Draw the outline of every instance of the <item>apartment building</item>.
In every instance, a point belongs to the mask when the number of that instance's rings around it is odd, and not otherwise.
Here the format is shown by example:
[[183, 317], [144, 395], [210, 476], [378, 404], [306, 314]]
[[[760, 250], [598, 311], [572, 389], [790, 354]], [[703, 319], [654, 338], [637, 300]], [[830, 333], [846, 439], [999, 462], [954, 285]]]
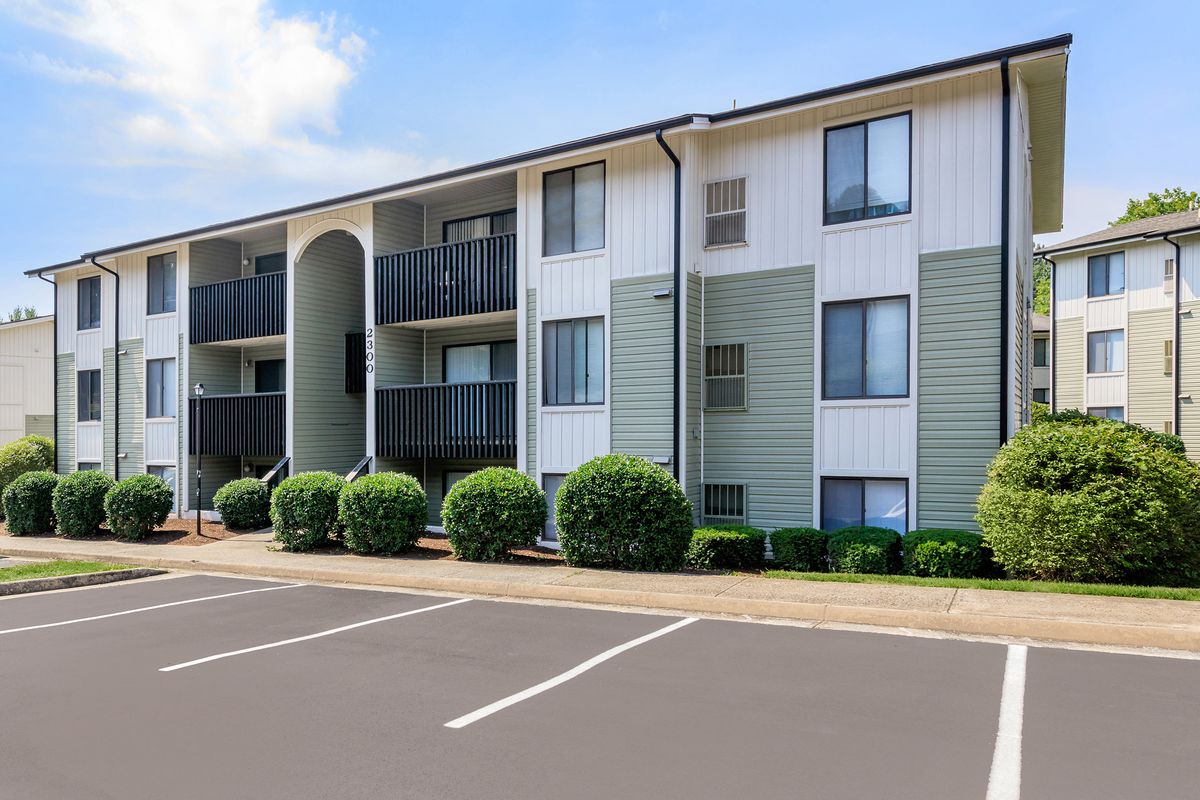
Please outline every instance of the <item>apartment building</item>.
[[55, 319], [49, 315], [0, 324], [0, 446], [27, 435], [36, 434], [52, 437], [54, 418], [53, 386], [55, 378], [53, 332]]
[[1178, 433], [1194, 458], [1200, 451], [1200, 373], [1189, 370], [1189, 359], [1200, 350], [1200, 211], [1190, 210], [1114, 226], [1038, 251], [1053, 264], [1052, 305], [1053, 406], [1056, 410], [1077, 409], [1096, 415], [1136, 423], [1155, 430]]
[[[487, 465], [516, 466], [553, 494], [565, 474], [596, 455], [623, 451], [648, 458], [678, 477], [702, 519], [766, 526], [880, 524], [896, 528], [973, 527], [974, 499], [995, 449], [1029, 416], [1031, 236], [1061, 228], [1067, 35], [735, 110], [678, 116], [321, 202], [88, 253], [78, 260], [30, 271], [57, 283], [60, 471], [97, 466], [121, 476], [149, 470], [176, 482], [182, 510], [209, 509], [214, 488], [233, 478], [329, 469], [352, 477], [365, 471], [406, 470], [423, 481], [435, 522], [445, 490], [463, 475]], [[203, 454], [202, 488], [195, 487], [196, 454]]]
[[1031, 386], [1033, 402], [1049, 405], [1052, 380], [1050, 365], [1051, 339], [1051, 323], [1049, 315], [1034, 313], [1031, 318], [1031, 337], [1032, 359]]

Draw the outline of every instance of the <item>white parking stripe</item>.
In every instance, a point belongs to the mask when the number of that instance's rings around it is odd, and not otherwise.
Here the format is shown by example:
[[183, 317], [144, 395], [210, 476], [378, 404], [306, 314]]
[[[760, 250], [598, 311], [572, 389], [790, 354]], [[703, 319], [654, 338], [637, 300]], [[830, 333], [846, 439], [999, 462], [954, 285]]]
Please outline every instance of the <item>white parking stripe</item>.
[[222, 659], [311, 640], [366, 626], [469, 602], [470, 597], [449, 602], [359, 622], [316, 633], [275, 642], [209, 656], [182, 663], [160, 668], [159, 672], [170, 672]]
[[606, 651], [553, 678], [446, 723], [445, 727], [459, 729], [515, 704], [544, 692], [578, 676], [598, 665], [626, 651], [659, 637], [663, 636], [697, 621], [697, 618], [686, 618], [675, 623]]
[[1027, 651], [1027, 645], [1008, 645], [1007, 655], [1000, 708], [998, 729], [986, 796], [986, 800], [1019, 800], [1021, 783], [1022, 737]]
[[4, 630], [0, 630], [0, 635], [40, 629], [56, 627], [111, 618], [166, 608], [255, 593], [272, 591], [299, 587], [307, 584], [286, 584], [274, 586], [221, 594], [165, 603], [94, 616]]

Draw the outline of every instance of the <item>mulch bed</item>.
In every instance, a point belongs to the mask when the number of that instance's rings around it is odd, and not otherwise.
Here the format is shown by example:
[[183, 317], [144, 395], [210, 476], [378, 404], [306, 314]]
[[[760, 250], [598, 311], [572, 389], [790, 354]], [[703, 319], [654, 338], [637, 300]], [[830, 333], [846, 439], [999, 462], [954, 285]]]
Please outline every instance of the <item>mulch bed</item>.
[[[226, 539], [248, 532], [230, 530], [220, 523], [203, 521], [200, 536], [197, 536], [195, 520], [184, 520], [170, 517], [162, 527], [152, 532], [138, 543], [153, 544], [170, 544], [188, 546], [199, 546]], [[106, 528], [102, 526], [98, 534], [80, 541], [121, 541]], [[22, 539], [53, 538], [63, 538], [52, 532], [23, 536]], [[3, 523], [0, 523], [0, 535], [6, 536], [10, 535]]]
[[[446, 535], [427, 531], [426, 535], [418, 540], [417, 546], [412, 550], [397, 557], [436, 560], [455, 560]], [[536, 546], [531, 548], [519, 548], [511, 551], [511, 558], [504, 563], [535, 565], [552, 565], [564, 563], [560, 552], [551, 548]]]

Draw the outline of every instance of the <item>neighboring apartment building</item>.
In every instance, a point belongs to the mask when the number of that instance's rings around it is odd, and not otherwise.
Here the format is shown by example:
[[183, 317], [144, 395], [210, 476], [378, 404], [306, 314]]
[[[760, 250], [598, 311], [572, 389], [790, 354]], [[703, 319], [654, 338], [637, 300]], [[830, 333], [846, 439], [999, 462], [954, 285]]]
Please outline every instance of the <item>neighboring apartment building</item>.
[[1200, 352], [1200, 211], [1190, 210], [1114, 226], [1038, 251], [1053, 264], [1052, 305], [1053, 406], [1056, 410], [1077, 409], [1096, 415], [1136, 423], [1158, 431], [1177, 432], [1191, 454], [1200, 453], [1200, 368], [1192, 368]]
[[1034, 313], [1031, 318], [1031, 330], [1032, 364], [1031, 379], [1032, 401], [1049, 405], [1052, 381], [1050, 365], [1051, 339], [1051, 321], [1049, 315]]
[[0, 324], [0, 447], [26, 435], [35, 434], [54, 437], [54, 317], [49, 315]]
[[[1061, 228], [1067, 35], [755, 106], [713, 114], [680, 116], [322, 202], [86, 254], [80, 260], [36, 270], [57, 283], [60, 471], [95, 465], [122, 476], [150, 470], [178, 482], [183, 509], [195, 508], [195, 451], [204, 451], [202, 508], [225, 480], [273, 472], [407, 470], [423, 481], [435, 521], [443, 494], [456, 479], [487, 464], [526, 470], [552, 496], [565, 474], [596, 455], [620, 451], [646, 457], [678, 476], [701, 518], [766, 526], [880, 523], [897, 528], [973, 526], [974, 500], [995, 449], [1028, 417], [1031, 236]], [[191, 386], [204, 384], [200, 425]]]

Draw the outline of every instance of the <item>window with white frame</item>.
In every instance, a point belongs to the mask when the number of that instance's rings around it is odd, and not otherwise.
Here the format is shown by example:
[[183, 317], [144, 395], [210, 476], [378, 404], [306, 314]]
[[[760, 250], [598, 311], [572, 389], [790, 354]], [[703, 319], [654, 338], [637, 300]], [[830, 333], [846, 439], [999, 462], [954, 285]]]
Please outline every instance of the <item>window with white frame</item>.
[[543, 329], [543, 396], [545, 406], [603, 404], [605, 399], [605, 362], [604, 321], [601, 317], [547, 322]]
[[151, 315], [176, 311], [176, 253], [168, 253], [147, 258], [147, 313]]
[[744, 484], [705, 483], [703, 487], [703, 524], [745, 523], [746, 517], [745, 493], [746, 488]]
[[558, 542], [555, 513], [556, 503], [556, 495], [566, 476], [561, 474], [543, 474], [543, 487], [547, 502], [547, 518], [543, 534], [543, 541]]
[[1175, 289], [1175, 259], [1169, 258], [1164, 260], [1163, 281], [1163, 289], [1164, 293], [1173, 293]]
[[1123, 372], [1125, 368], [1125, 336], [1123, 330], [1089, 332], [1087, 338], [1088, 347], [1087, 366], [1088, 373], [1114, 373]]
[[1123, 407], [1115, 406], [1110, 406], [1106, 407], [1089, 407], [1087, 410], [1088, 415], [1101, 418], [1118, 421], [1124, 421], [1124, 411]]
[[605, 213], [605, 165], [603, 161], [545, 173], [543, 190], [543, 253], [546, 257], [603, 248], [605, 243], [604, 217]]
[[177, 416], [176, 360], [172, 358], [150, 360], [146, 361], [146, 418], [173, 418]]
[[77, 471], [101, 471], [101, 464], [98, 462], [79, 462], [77, 465]]
[[824, 224], [829, 225], [911, 212], [910, 160], [911, 114], [906, 113], [825, 129], [825, 175]]
[[77, 372], [77, 421], [83, 422], [100, 421], [102, 417], [102, 389], [101, 372], [98, 368], [94, 370], [85, 370]]
[[746, 408], [747, 383], [746, 378], [746, 345], [742, 343], [705, 345], [704, 386], [704, 406], [706, 410], [734, 410]]
[[705, 186], [705, 246], [709, 247], [743, 243], [747, 241], [746, 232], [746, 177], [709, 182]]
[[1124, 251], [1088, 257], [1088, 297], [1093, 298], [1124, 294], [1125, 288], [1125, 264]]
[[889, 528], [903, 534], [907, 529], [907, 482], [902, 479], [856, 478], [824, 478], [822, 482], [822, 530], [833, 531], [846, 527], [862, 525]]
[[157, 465], [148, 465], [146, 468], [147, 474], [158, 477], [164, 481], [170, 488], [172, 492], [172, 508], [175, 508], [174, 497], [176, 493], [177, 481], [177, 474], [175, 466]]

